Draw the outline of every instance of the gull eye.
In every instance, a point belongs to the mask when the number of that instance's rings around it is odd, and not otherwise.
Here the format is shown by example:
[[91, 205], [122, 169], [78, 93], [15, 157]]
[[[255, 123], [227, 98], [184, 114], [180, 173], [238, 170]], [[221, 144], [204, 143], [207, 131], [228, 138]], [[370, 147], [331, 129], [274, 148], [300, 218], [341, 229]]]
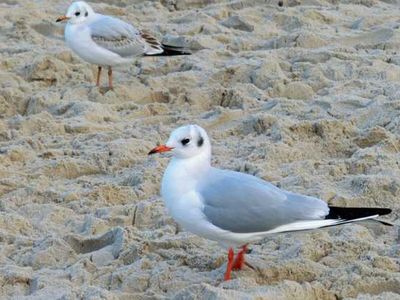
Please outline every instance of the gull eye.
[[85, 17], [87, 17], [88, 16], [88, 12], [85, 12]]
[[75, 16], [79, 16], [80, 14], [80, 12], [76, 12], [75, 15]]
[[185, 138], [181, 140], [182, 145], [184, 145], [184, 146], [188, 144], [190, 141], [190, 139], [189, 138]]

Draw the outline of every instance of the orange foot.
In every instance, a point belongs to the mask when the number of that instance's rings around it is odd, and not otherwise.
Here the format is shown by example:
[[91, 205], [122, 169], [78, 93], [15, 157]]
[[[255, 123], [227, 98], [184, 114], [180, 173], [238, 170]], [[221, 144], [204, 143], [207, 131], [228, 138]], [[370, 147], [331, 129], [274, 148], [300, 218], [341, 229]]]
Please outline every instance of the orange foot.
[[245, 255], [247, 252], [247, 244], [243, 246], [242, 247], [242, 248], [238, 253], [235, 260], [234, 261], [232, 268], [234, 270], [241, 270], [243, 267], [245, 263]]
[[230, 277], [232, 269], [234, 262], [234, 252], [232, 248], [229, 248], [228, 255], [228, 261], [226, 271], [224, 278], [224, 282], [225, 281], [232, 279]]

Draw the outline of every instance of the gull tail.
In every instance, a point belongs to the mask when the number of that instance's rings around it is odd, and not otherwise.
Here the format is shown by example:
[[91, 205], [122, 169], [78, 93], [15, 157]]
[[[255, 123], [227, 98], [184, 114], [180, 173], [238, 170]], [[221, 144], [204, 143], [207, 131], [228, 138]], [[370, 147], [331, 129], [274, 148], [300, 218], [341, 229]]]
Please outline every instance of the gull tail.
[[191, 53], [186, 50], [186, 49], [182, 47], [178, 47], [165, 44], [161, 44], [161, 47], [163, 51], [161, 53], [149, 54], [145, 54], [145, 56], [172, 56], [187, 55], [191, 55]]
[[322, 220], [310, 220], [298, 221], [291, 223], [279, 226], [268, 232], [270, 233], [287, 232], [308, 230], [329, 227], [349, 223], [367, 220], [372, 220], [388, 226], [393, 226], [393, 224], [383, 221], [376, 219], [377, 217], [391, 213], [391, 209], [385, 208], [368, 208], [346, 207], [341, 207], [329, 206], [330, 211], [328, 215]]

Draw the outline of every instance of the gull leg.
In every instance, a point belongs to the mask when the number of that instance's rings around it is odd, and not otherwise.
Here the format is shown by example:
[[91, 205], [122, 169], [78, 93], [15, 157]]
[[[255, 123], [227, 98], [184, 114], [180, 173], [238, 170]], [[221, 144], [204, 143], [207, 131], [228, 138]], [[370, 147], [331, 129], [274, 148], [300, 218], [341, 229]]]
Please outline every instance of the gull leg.
[[102, 67], [100, 66], [98, 66], [98, 71], [97, 75], [96, 86], [99, 87], [100, 85], [100, 77], [102, 69]]
[[109, 89], [113, 90], [111, 89], [113, 89], [112, 78], [112, 68], [110, 65], [108, 69], [109, 85]]
[[225, 275], [224, 276], [224, 281], [230, 280], [230, 275], [232, 270], [234, 257], [234, 252], [232, 248], [229, 248], [228, 255], [228, 261]]
[[245, 263], [245, 255], [247, 252], [247, 244], [245, 245], [243, 245], [241, 250], [238, 253], [235, 260], [234, 261], [232, 269], [235, 270], [241, 270], [243, 267]]

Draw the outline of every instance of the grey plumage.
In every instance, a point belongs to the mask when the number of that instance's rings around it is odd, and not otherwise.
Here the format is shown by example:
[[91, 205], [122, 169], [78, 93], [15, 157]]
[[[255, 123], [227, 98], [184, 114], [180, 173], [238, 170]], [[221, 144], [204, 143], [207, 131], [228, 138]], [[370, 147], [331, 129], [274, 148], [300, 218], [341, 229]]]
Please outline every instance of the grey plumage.
[[101, 15], [93, 22], [89, 24], [92, 38], [98, 45], [123, 57], [131, 57], [144, 55], [150, 49], [151, 53], [153, 49], [157, 53], [162, 51], [161, 45], [157, 46], [153, 43], [148, 43], [144, 37], [143, 39], [142, 33], [131, 25], [119, 19], [110, 16]]
[[238, 233], [245, 233], [264, 232], [289, 223], [304, 220], [316, 220], [323, 219], [329, 213], [329, 209], [326, 203], [316, 198], [301, 195], [282, 190], [267, 182], [253, 176], [236, 172], [211, 168], [199, 191], [204, 201], [204, 207], [203, 211], [208, 220], [213, 224], [223, 229]]

